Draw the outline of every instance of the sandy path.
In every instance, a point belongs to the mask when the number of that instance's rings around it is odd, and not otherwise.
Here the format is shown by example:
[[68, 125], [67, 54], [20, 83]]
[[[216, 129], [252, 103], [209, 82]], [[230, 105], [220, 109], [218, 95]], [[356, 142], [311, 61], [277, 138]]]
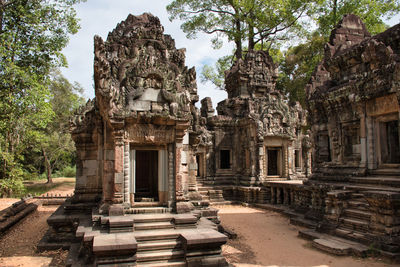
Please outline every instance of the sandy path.
[[266, 266], [309, 266], [352, 267], [367, 266], [369, 267], [396, 266], [385, 263], [379, 259], [365, 259], [348, 256], [333, 256], [319, 251], [311, 247], [310, 242], [297, 237], [298, 231], [301, 227], [294, 226], [289, 224], [289, 220], [278, 213], [240, 206], [220, 206], [220, 217], [222, 225], [234, 231], [239, 237], [235, 240], [229, 240], [223, 249], [228, 261], [236, 266], [251, 266], [236, 263], [256, 264]]
[[[0, 237], [0, 266], [22, 266], [26, 267], [37, 266], [63, 266], [68, 252], [60, 250], [40, 253], [36, 252], [36, 247], [39, 242], [48, 228], [46, 220], [59, 206], [39, 206], [37, 210], [22, 220], [10, 230]], [[48, 192], [51, 194], [59, 194], [64, 195], [73, 193], [74, 185], [70, 183], [64, 184], [64, 183]], [[20, 199], [0, 199], [0, 208], [3, 209]], [[56, 178], [56, 183], [71, 182]], [[32, 199], [31, 201], [36, 201]]]

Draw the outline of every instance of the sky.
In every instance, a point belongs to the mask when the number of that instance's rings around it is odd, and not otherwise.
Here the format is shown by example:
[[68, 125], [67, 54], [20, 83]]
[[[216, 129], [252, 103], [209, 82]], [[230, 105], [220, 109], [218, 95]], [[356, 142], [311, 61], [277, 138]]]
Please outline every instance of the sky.
[[71, 82], [78, 82], [85, 89], [84, 96], [87, 98], [94, 98], [94, 92], [93, 70], [94, 50], [93, 36], [98, 35], [105, 40], [108, 34], [116, 27], [118, 23], [126, 19], [129, 14], [138, 15], [148, 12], [158, 17], [164, 27], [164, 33], [169, 34], [174, 38], [177, 48], [186, 48], [186, 65], [190, 68], [195, 65], [197, 76], [197, 83], [200, 100], [207, 96], [212, 97], [214, 106], [227, 97], [226, 92], [215, 88], [211, 83], [201, 84], [199, 77], [203, 64], [212, 64], [220, 57], [229, 54], [233, 48], [233, 44], [226, 44], [221, 50], [213, 50], [210, 45], [211, 36], [204, 34], [199, 34], [197, 39], [191, 40], [187, 39], [180, 27], [181, 22], [177, 21], [170, 22], [168, 18], [168, 14], [165, 7], [171, 1], [163, 0], [87, 0], [87, 2], [76, 5], [77, 16], [80, 20], [81, 28], [78, 33], [70, 37], [69, 45], [63, 50], [68, 62], [68, 68], [63, 68], [61, 73]]
[[[81, 28], [78, 33], [70, 37], [69, 45], [63, 50], [68, 62], [68, 68], [63, 68], [61, 73], [71, 82], [78, 82], [84, 89], [84, 96], [87, 98], [94, 98], [93, 65], [94, 56], [93, 41], [93, 36], [98, 35], [105, 40], [107, 36], [116, 26], [120, 22], [126, 19], [129, 14], [138, 15], [147, 12], [151, 13], [159, 18], [164, 28], [166, 34], [170, 34], [175, 40], [176, 48], [186, 48], [186, 65], [190, 68], [195, 65], [197, 73], [197, 79], [198, 93], [201, 99], [207, 96], [211, 97], [213, 101], [213, 106], [227, 97], [226, 92], [215, 88], [211, 83], [201, 84], [199, 77], [204, 64], [212, 64], [219, 58], [232, 52], [233, 48], [233, 44], [225, 43], [221, 50], [212, 50], [210, 41], [211, 36], [199, 33], [196, 39], [191, 40], [187, 39], [180, 27], [181, 22], [177, 20], [170, 22], [168, 18], [168, 14], [165, 7], [171, 1], [167, 0], [87, 0], [87, 2], [76, 5], [77, 16], [80, 20]], [[391, 26], [400, 22], [400, 14], [386, 23]]]

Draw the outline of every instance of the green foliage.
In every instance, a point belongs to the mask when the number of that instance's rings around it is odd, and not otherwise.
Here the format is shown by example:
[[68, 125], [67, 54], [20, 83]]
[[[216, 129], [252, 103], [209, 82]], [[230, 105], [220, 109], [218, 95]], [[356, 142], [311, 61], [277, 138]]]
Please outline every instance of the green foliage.
[[18, 178], [8, 178], [4, 179], [0, 179], [0, 197], [20, 196], [24, 195], [26, 192], [26, 190], [22, 181], [22, 179]]
[[51, 74], [50, 90], [52, 94], [49, 102], [55, 115], [55, 119], [50, 123], [46, 127], [37, 138], [35, 143], [33, 143], [32, 149], [39, 154], [37, 158], [41, 160], [42, 165], [45, 169], [50, 183], [51, 182], [52, 170], [62, 170], [72, 165], [74, 160], [75, 151], [75, 147], [69, 132], [69, 121], [72, 114], [75, 109], [83, 104], [85, 100], [80, 95], [83, 91], [82, 87], [77, 83], [71, 84], [58, 70], [54, 70]]
[[[233, 63], [235, 59], [234, 54], [230, 55], [219, 58], [215, 64], [215, 68], [209, 65], [204, 65], [202, 71], [200, 75], [200, 80], [202, 83], [211, 82], [217, 89], [224, 90], [225, 76], [225, 71], [229, 70]], [[255, 45], [254, 50], [267, 50], [273, 59], [276, 64], [282, 61], [284, 57], [277, 45], [270, 42], [269, 41], [266, 45], [259, 43]], [[246, 46], [244, 50], [247, 50]]]
[[209, 81], [217, 88], [222, 90], [224, 89], [225, 75], [225, 71], [227, 71], [233, 63], [234, 57], [233, 55], [227, 55], [229, 56], [220, 57], [222, 58], [218, 59], [215, 65], [215, 68], [209, 65], [204, 65], [201, 73], [200, 78], [201, 82], [205, 83], [205, 82]]
[[[41, 138], [46, 127], [55, 117], [55, 113], [50, 102], [51, 94], [49, 87], [50, 79], [49, 74], [51, 69], [58, 66], [66, 66], [66, 61], [61, 52], [68, 42], [68, 35], [76, 33], [79, 28], [78, 22], [73, 5], [82, 1], [79, 0], [2, 0], [0, 4], [0, 147], [0, 177], [2, 188], [10, 188], [9, 185], [17, 187], [21, 185], [19, 181], [27, 170], [22, 166], [31, 152], [27, 150]], [[35, 167], [32, 163], [27, 166], [28, 171]]]
[[291, 102], [299, 101], [304, 107], [305, 103], [305, 87], [308, 82], [309, 81], [314, 70], [323, 57], [323, 49], [327, 40], [321, 36], [315, 31], [310, 37], [310, 38], [307, 42], [291, 47], [287, 50], [283, 59], [279, 63], [279, 68], [280, 72], [277, 83], [277, 89], [289, 95], [289, 98]]
[[329, 1], [320, 1], [316, 7], [315, 12], [312, 16], [317, 21], [318, 29], [309, 35], [306, 42], [290, 47], [285, 53], [285, 58], [280, 65], [280, 76], [278, 80], [277, 87], [284, 92], [288, 93], [291, 101], [299, 101], [304, 107], [305, 103], [305, 86], [309, 81], [314, 70], [323, 57], [324, 51], [324, 45], [328, 40], [330, 33], [342, 17], [346, 14], [351, 13], [359, 16], [366, 25], [371, 34], [376, 34], [383, 31], [387, 28], [383, 21], [384, 18], [388, 19], [400, 11], [400, 1], [371, 1], [365, 0], [351, 1], [342, 1], [333, 0]]
[[167, 10], [170, 15], [170, 20], [179, 19], [183, 21], [181, 28], [186, 34], [188, 38], [195, 38], [198, 32], [202, 32], [215, 35], [212, 42], [214, 48], [220, 48], [222, 44], [222, 37], [226, 37], [229, 41], [233, 41], [236, 46], [236, 58], [242, 58], [242, 42], [248, 40], [248, 49], [253, 49], [257, 43], [266, 42], [274, 42], [287, 39], [293, 32], [297, 34], [303, 30], [304, 20], [299, 19], [312, 9], [312, 1], [290, 0], [207, 0], [200, 1], [194, 0], [175, 0], [167, 6]]
[[360, 17], [366, 25], [371, 34], [376, 34], [384, 31], [387, 27], [384, 22], [384, 19], [389, 19], [400, 12], [400, 0], [393, 0], [389, 1], [385, 0], [348, 0], [344, 1], [334, 0], [326, 0], [324, 1], [319, 1], [315, 12], [312, 16], [317, 23], [318, 27], [318, 31], [324, 36], [328, 38], [331, 31], [334, 27], [341, 19], [346, 14], [354, 14]]
[[54, 177], [76, 177], [76, 166], [67, 166], [62, 169], [58, 171], [54, 174]]

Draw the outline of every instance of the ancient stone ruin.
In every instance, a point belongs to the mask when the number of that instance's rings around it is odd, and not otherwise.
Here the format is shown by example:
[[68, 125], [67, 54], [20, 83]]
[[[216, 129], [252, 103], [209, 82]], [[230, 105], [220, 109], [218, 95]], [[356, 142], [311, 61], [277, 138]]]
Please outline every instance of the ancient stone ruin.
[[398, 257], [400, 253], [400, 181], [399, 113], [400, 91], [400, 24], [372, 38], [358, 16], [346, 15], [332, 33], [322, 61], [307, 88], [308, 113], [297, 103], [290, 103], [284, 94], [275, 89], [278, 69], [265, 51], [248, 51], [243, 59], [238, 60], [226, 74], [225, 86], [229, 98], [217, 104], [217, 115], [208, 96], [201, 101], [201, 108], [195, 107], [198, 100], [195, 69], [185, 67], [185, 49], [175, 49], [174, 39], [165, 34], [158, 19], [150, 14], [130, 15], [111, 32], [106, 41], [95, 36], [94, 76], [96, 97], [79, 110], [71, 123], [72, 136], [77, 147], [77, 176], [75, 193], [47, 220], [51, 228], [41, 243], [42, 248], [70, 248], [68, 264], [121, 265], [141, 265], [154, 263], [158, 266], [223, 266], [227, 264], [221, 253], [221, 246], [228, 238], [217, 231], [219, 221], [216, 209], [209, 207], [210, 203], [246, 202], [263, 207], [276, 205], [292, 216], [291, 221], [314, 228], [300, 233], [312, 239], [318, 248], [327, 248], [322, 233], [340, 236], [361, 243], [360, 254], [372, 246], [388, 256]]
[[309, 109], [309, 121], [312, 131], [313, 155], [313, 173], [305, 188], [311, 192], [311, 207], [315, 217], [321, 220], [320, 230], [357, 241], [367, 246], [382, 250], [385, 255], [395, 257], [400, 255], [400, 148], [399, 144], [400, 108], [400, 25], [397, 25], [378, 35], [371, 37], [361, 20], [356, 16], [347, 14], [332, 32], [329, 43], [325, 46], [325, 57], [319, 66], [307, 88], [307, 94]]
[[198, 100], [195, 69], [185, 67], [185, 49], [175, 49], [174, 40], [163, 32], [159, 19], [147, 13], [137, 17], [130, 15], [113, 30], [105, 42], [99, 37], [95, 37], [94, 77], [96, 98], [83, 106], [71, 123], [72, 137], [77, 147], [77, 175], [75, 195], [56, 211], [48, 221], [52, 229], [46, 236], [48, 244], [70, 246], [69, 264], [75, 264], [103, 266], [118, 265], [130, 266], [155, 263], [159, 266], [223, 266], [228, 265], [221, 253], [221, 246], [228, 238], [217, 231], [217, 210], [208, 208], [208, 203], [192, 194], [192, 201], [188, 202], [189, 184], [194, 155], [190, 151], [189, 134], [196, 109], [194, 105]]

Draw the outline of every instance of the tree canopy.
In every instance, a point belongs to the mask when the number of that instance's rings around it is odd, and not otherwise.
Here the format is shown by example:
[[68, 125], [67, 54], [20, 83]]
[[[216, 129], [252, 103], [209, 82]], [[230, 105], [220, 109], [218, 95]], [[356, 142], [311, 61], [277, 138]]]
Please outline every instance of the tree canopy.
[[[228, 55], [217, 60], [215, 67], [205, 65], [202, 71], [201, 78], [203, 82], [210, 81], [218, 88], [223, 89], [224, 77], [224, 71], [228, 69], [235, 58], [241, 58], [245, 49], [260, 49], [267, 50], [273, 55], [277, 56], [280, 72], [280, 77], [277, 88], [289, 94], [291, 100], [299, 100], [304, 103], [304, 87], [309, 80], [314, 69], [323, 56], [323, 47], [328, 38], [331, 31], [344, 15], [350, 13], [360, 16], [372, 34], [380, 33], [387, 28], [383, 19], [389, 19], [400, 11], [400, 0], [389, 1], [385, 0], [319, 0], [307, 1], [285, 0], [270, 1], [264, 0], [207, 0], [203, 1], [189, 0], [175, 0], [166, 7], [171, 19], [179, 19], [183, 21], [181, 27], [189, 38], [195, 38], [197, 33], [202, 32], [215, 35], [212, 40], [214, 48], [220, 48], [222, 44], [222, 36], [235, 43], [236, 49], [233, 53], [234, 57]], [[289, 45], [295, 35], [303, 43]], [[281, 47], [287, 47], [285, 51], [277, 52]], [[316, 28], [311, 26], [306, 22], [315, 23]], [[246, 40], [248, 45], [243, 45]]]
[[73, 6], [83, 0], [0, 0], [0, 165], [0, 178], [7, 180], [20, 177], [22, 170], [20, 163], [23, 159], [23, 154], [26, 144], [37, 138], [40, 130], [45, 129], [48, 123], [53, 119], [55, 114], [50, 103], [51, 93], [49, 89], [50, 77], [50, 72], [54, 67], [67, 66], [67, 62], [61, 51], [67, 45], [70, 34], [75, 34], [79, 28], [78, 20]]
[[299, 19], [308, 12], [311, 1], [291, 0], [206, 0], [202, 1], [190, 0], [175, 0], [167, 6], [167, 10], [170, 15], [170, 20], [179, 19], [183, 21], [181, 28], [186, 33], [188, 38], [195, 38], [197, 33], [202, 32], [214, 35], [212, 42], [214, 48], [219, 48], [222, 44], [223, 36], [236, 44], [235, 58], [242, 58], [243, 42], [248, 41], [247, 48], [252, 50], [257, 43], [266, 43], [274, 41], [287, 39], [291, 32], [302, 30], [303, 21]]
[[362, 19], [370, 33], [374, 35], [387, 29], [387, 25], [384, 23], [384, 19], [389, 19], [400, 12], [400, 0], [393, 1], [379, 0], [375, 1], [367, 0], [348, 0], [344, 1], [336, 0], [328, 0], [320, 2], [311, 18], [313, 18], [318, 26], [316, 30], [308, 34], [307, 40], [303, 43], [291, 46], [285, 51], [285, 58], [280, 63], [280, 76], [277, 87], [289, 94], [291, 101], [300, 101], [304, 106], [305, 96], [305, 86], [309, 81], [314, 70], [323, 57], [324, 51], [324, 44], [328, 42], [330, 33], [345, 14], [353, 13]]

